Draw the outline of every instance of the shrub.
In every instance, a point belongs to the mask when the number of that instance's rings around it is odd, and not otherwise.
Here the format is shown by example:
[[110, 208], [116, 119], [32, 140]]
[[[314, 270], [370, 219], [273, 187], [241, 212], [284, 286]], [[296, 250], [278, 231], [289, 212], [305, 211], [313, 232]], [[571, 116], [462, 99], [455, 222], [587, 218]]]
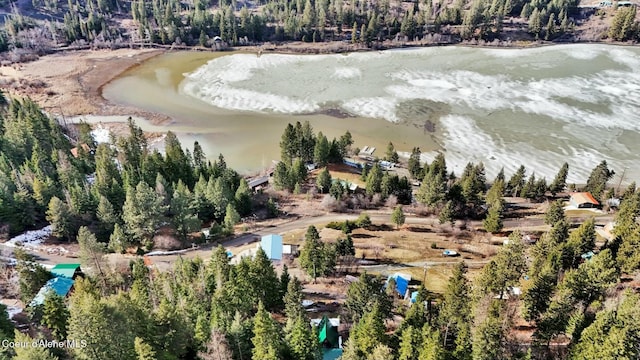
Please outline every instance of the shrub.
[[365, 228], [365, 229], [371, 226], [372, 224], [371, 220], [368, 214], [363, 212], [364, 213], [361, 213], [355, 223], [356, 226], [360, 228]]

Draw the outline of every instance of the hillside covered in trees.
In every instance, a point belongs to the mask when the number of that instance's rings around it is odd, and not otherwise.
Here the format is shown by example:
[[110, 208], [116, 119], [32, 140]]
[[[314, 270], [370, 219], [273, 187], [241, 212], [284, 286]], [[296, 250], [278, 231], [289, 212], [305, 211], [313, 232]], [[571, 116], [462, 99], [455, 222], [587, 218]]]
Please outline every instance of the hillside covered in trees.
[[[349, 327], [342, 360], [437, 359], [636, 359], [639, 355], [635, 342], [640, 334], [640, 297], [621, 283], [625, 269], [638, 269], [637, 254], [633, 265], [626, 262], [628, 253], [619, 246], [606, 246], [590, 260], [577, 262], [575, 254], [594, 247], [593, 222], [587, 222], [569, 233], [561, 208], [553, 207], [547, 215], [553, 226], [534, 247], [527, 247], [517, 230], [472, 282], [468, 279], [463, 261], [455, 267], [443, 294], [434, 294], [421, 286], [415, 303], [409, 306], [397, 297], [393, 282], [385, 284], [382, 278], [363, 273], [348, 288], [340, 316]], [[320, 359], [322, 349], [303, 305], [303, 284], [284, 267], [279, 276], [263, 251], [232, 266], [224, 248], [218, 246], [208, 259], [186, 259], [176, 262], [170, 272], [150, 271], [140, 258], [127, 268], [78, 280], [73, 294], [65, 301], [60, 297], [48, 296], [42, 306], [31, 310], [30, 336], [41, 339], [83, 339], [87, 345], [70, 348], [27, 348], [5, 349], [0, 355], [17, 359], [61, 359], [66, 358], [101, 359]], [[523, 345], [512, 334], [522, 317], [535, 328], [531, 342]], [[3, 318], [0, 337], [31, 343], [31, 338], [19, 332], [12, 333], [12, 324]], [[29, 277], [31, 260], [27, 256], [19, 261], [18, 270], [24, 279]], [[530, 276], [530, 284], [521, 296], [513, 296], [512, 289], [521, 283], [523, 276]], [[625, 201], [625, 217], [630, 208], [638, 209], [638, 191]], [[309, 227], [304, 248], [317, 244], [315, 227]], [[94, 236], [83, 227], [79, 236], [89, 240]], [[551, 346], [559, 341], [563, 346]]]
[[[398, 39], [431, 43], [454, 43], [461, 39], [478, 39], [487, 40], [512, 38], [553, 40], [566, 34], [571, 37], [577, 22], [582, 22], [594, 12], [579, 10], [579, 0], [491, 0], [421, 1], [413, 2], [386, 0], [370, 2], [358, 0], [289, 0], [216, 1], [136, 0], [128, 2], [113, 0], [34, 0], [29, 4], [4, 0], [0, 4], [9, 15], [0, 33], [0, 51], [45, 53], [60, 46], [71, 45], [89, 45], [101, 48], [111, 48], [145, 44], [198, 46], [219, 48], [223, 47], [266, 42], [296, 41], [317, 42], [337, 40], [377, 47], [383, 40]], [[615, 12], [600, 10], [599, 16], [615, 16], [610, 33], [601, 35], [620, 41], [637, 39], [638, 29], [635, 6]]]
[[128, 136], [114, 140], [113, 144], [94, 142], [89, 124], [80, 124], [75, 128], [63, 128], [45, 114], [30, 100], [11, 99], [3, 102], [0, 119], [0, 168], [0, 222], [4, 234], [10, 236], [51, 222], [56, 238], [65, 241], [75, 240], [80, 228], [86, 225], [96, 236], [99, 241], [106, 242], [112, 251], [119, 252], [131, 247], [149, 250], [153, 247], [152, 237], [159, 226], [168, 226], [174, 230], [181, 241], [188, 241], [190, 233], [200, 230], [202, 224], [213, 224], [214, 235], [233, 232], [233, 226], [252, 211], [251, 192], [245, 180], [227, 166], [222, 155], [211, 164], [196, 141], [193, 151], [183, 149], [175, 135], [170, 132], [165, 135], [165, 154], [147, 149], [147, 140], [140, 129], [130, 120]]

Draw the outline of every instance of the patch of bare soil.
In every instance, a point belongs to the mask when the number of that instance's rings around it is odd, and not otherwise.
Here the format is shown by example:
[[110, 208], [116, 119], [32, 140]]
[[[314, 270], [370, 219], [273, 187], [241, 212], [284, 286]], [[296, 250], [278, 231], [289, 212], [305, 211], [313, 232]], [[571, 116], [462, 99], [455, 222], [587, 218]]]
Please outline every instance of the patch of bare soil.
[[167, 116], [145, 112], [135, 108], [111, 104], [104, 99], [101, 94], [102, 87], [126, 70], [139, 64], [152, 57], [162, 53], [163, 51], [143, 49], [120, 49], [111, 51], [94, 51], [86, 50], [55, 54], [42, 57], [32, 62], [15, 64], [0, 67], [0, 87], [13, 96], [25, 97], [29, 96], [48, 112], [56, 115], [71, 116], [91, 114], [96, 115], [128, 115], [144, 117], [156, 123], [160, 123], [168, 120]]

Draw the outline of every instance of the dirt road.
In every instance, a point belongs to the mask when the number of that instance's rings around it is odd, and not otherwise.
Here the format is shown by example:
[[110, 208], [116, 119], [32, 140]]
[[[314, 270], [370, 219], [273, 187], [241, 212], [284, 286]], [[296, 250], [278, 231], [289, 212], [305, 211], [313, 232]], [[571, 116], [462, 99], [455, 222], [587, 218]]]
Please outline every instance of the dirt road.
[[[255, 229], [251, 231], [221, 242], [221, 245], [230, 250], [256, 242], [264, 235], [273, 234], [281, 234], [296, 230], [305, 229], [311, 225], [322, 226], [332, 221], [357, 220], [358, 214], [344, 214], [328, 213], [323, 215], [302, 217], [296, 216], [291, 216], [276, 224], [268, 225], [256, 224]], [[186, 258], [199, 257], [205, 259], [210, 256], [212, 248], [219, 244], [215, 243], [202, 246], [196, 249], [177, 254], [156, 256], [152, 257], [153, 262], [169, 264], [175, 262], [179, 257]], [[505, 228], [536, 229], [543, 229], [545, 226], [542, 218], [526, 218], [522, 219], [504, 219]], [[46, 253], [41, 251], [31, 251], [41, 264], [50, 265], [60, 263], [79, 262], [77, 258]], [[406, 214], [405, 225], [437, 226], [439, 223], [436, 217], [426, 217]], [[390, 223], [390, 211], [367, 211], [373, 224]], [[397, 265], [400, 266], [434, 266], [446, 263], [446, 262], [423, 262]], [[598, 216], [598, 223], [610, 221], [611, 215]], [[10, 249], [0, 245], [0, 249], [5, 256], [9, 256]], [[470, 227], [476, 227], [481, 226], [481, 222], [470, 222]], [[121, 255], [123, 261], [134, 257]]]

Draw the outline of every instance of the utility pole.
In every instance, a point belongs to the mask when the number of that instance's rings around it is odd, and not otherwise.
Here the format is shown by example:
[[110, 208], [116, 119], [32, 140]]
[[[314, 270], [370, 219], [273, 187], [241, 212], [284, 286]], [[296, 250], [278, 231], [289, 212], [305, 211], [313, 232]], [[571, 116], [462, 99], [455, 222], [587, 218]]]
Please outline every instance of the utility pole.
[[423, 284], [425, 287], [426, 289], [426, 280], [427, 276], [428, 266], [429, 265], [425, 264], [424, 267]]
[[616, 195], [620, 194], [619, 193], [619, 190], [622, 182], [624, 178], [627, 167], [624, 167], [622, 174], [620, 175], [620, 179], [616, 189]]

